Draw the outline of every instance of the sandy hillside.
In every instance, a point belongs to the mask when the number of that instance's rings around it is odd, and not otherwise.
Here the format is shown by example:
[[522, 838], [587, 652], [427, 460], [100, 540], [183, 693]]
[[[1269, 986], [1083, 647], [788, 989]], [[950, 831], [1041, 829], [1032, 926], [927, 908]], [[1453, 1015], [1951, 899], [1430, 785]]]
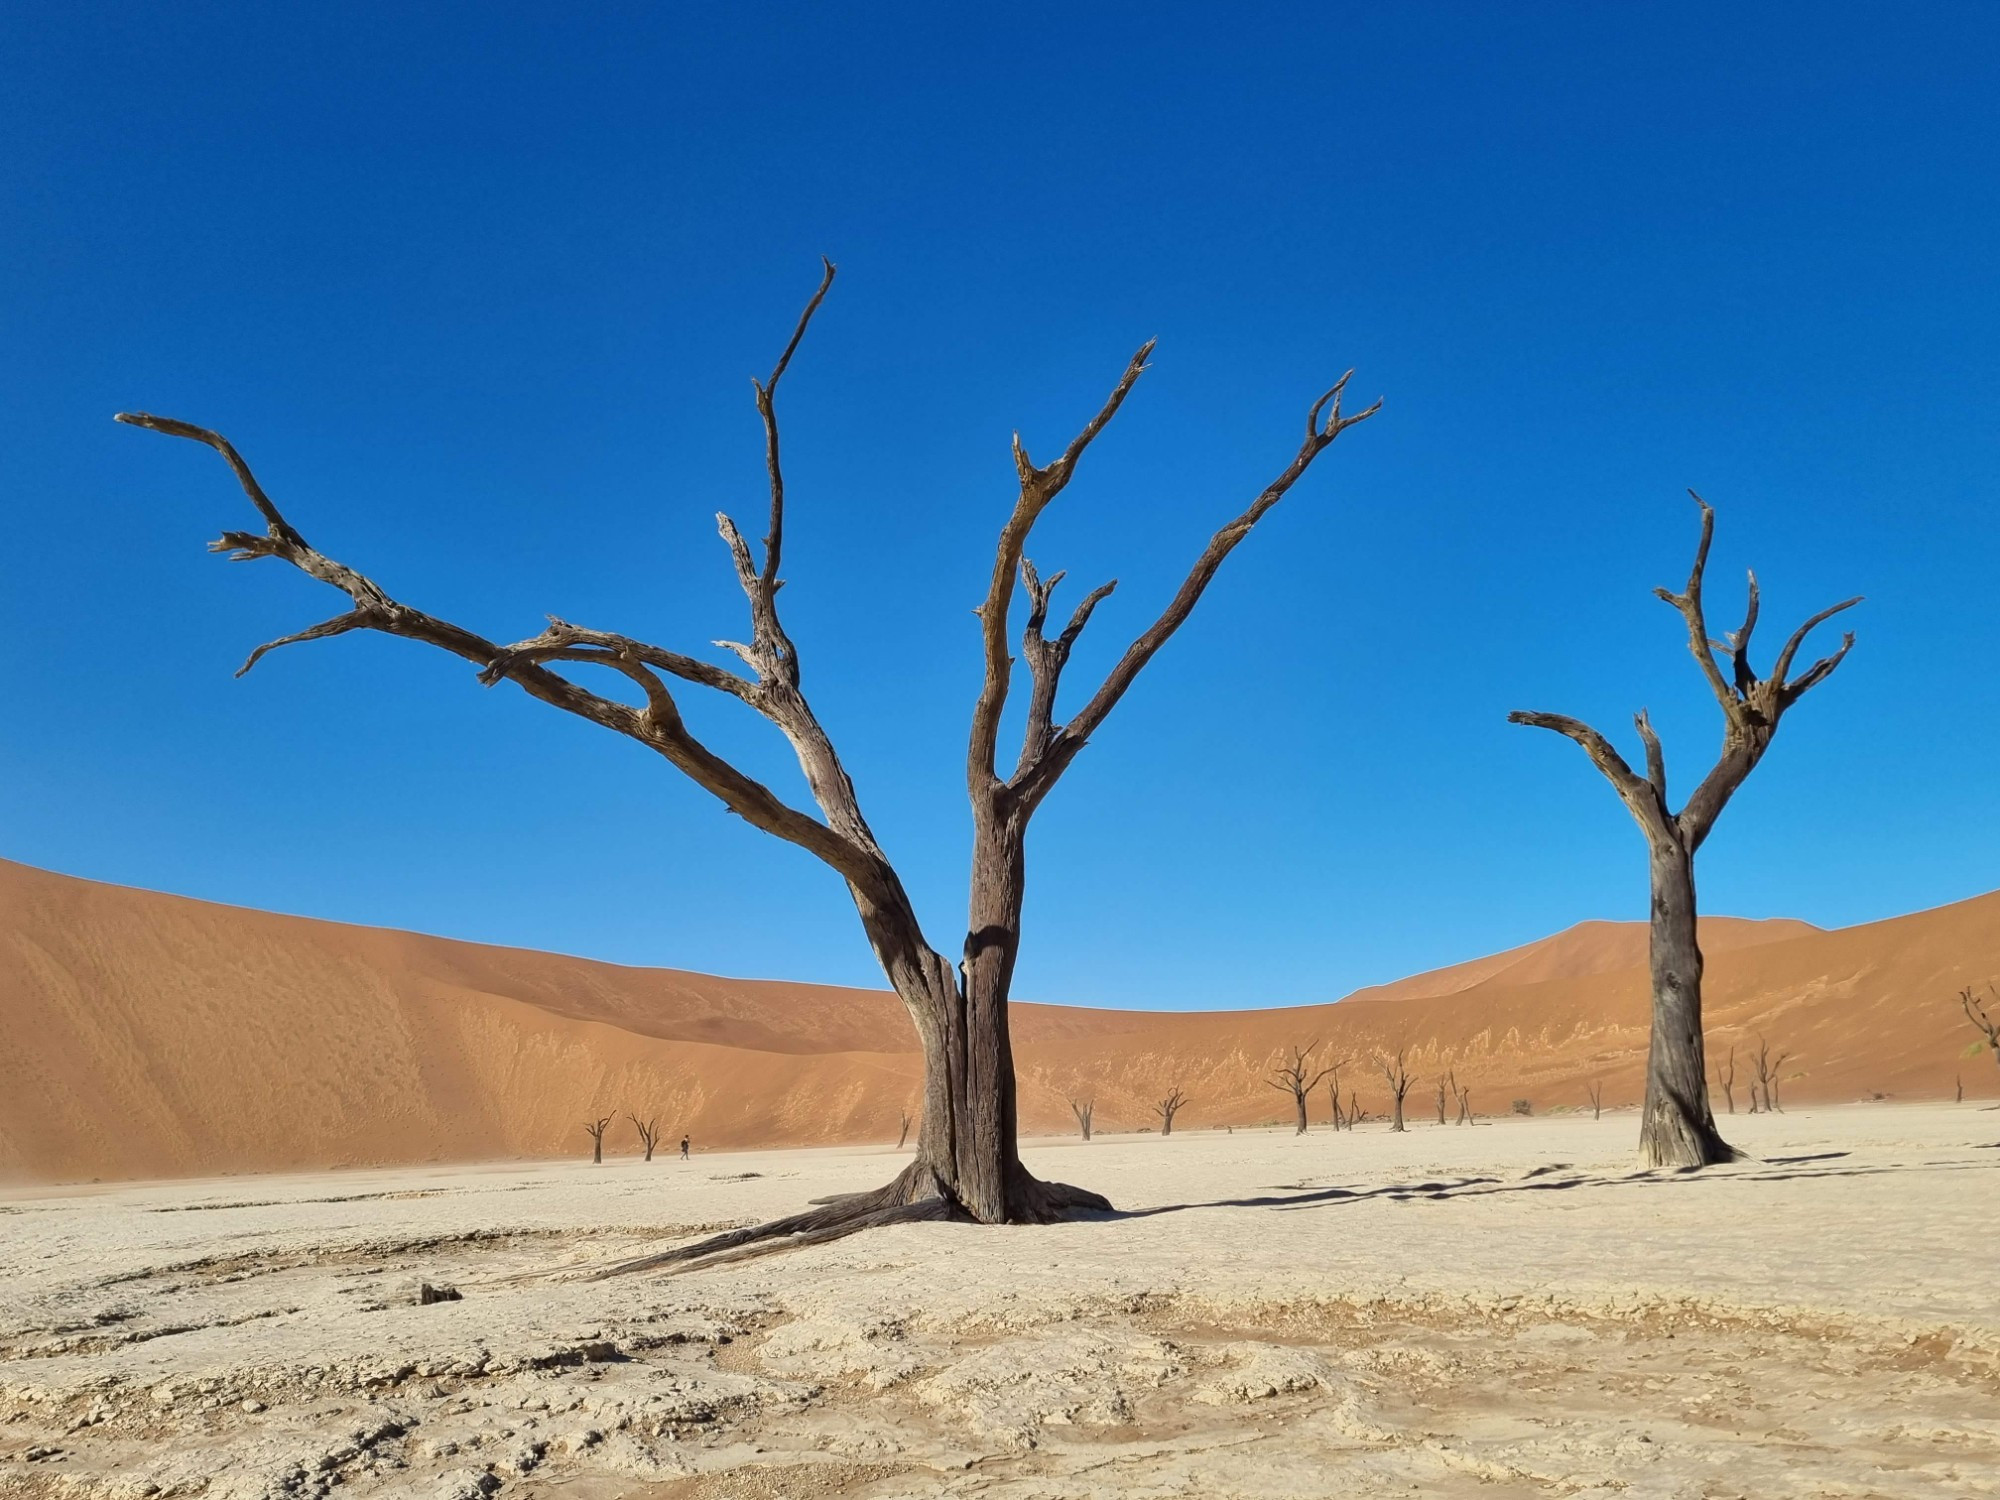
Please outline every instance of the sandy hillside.
[[[899, 1111], [916, 1097], [921, 1064], [899, 1005], [885, 992], [714, 978], [265, 914], [0, 865], [0, 1172], [49, 1179], [106, 1178], [565, 1154], [580, 1148], [585, 1116], [641, 1111], [714, 1147], [894, 1139]], [[1261, 1078], [1279, 1048], [1316, 1039], [1369, 1112], [1388, 1107], [1376, 1056], [1404, 1047], [1419, 1081], [1408, 1103], [1413, 1116], [1432, 1111], [1434, 1078], [1453, 1068], [1482, 1113], [1505, 1112], [1519, 1098], [1540, 1112], [1581, 1106], [1586, 1079], [1602, 1078], [1607, 1104], [1636, 1097], [1646, 1032], [1642, 929], [1594, 922], [1514, 952], [1328, 1007], [1165, 1015], [1020, 1004], [1014, 1009], [1025, 1128], [1068, 1131], [1067, 1097], [1095, 1097], [1101, 1130], [1150, 1126], [1152, 1102], [1177, 1084], [1192, 1096], [1183, 1123], [1245, 1125], [1277, 1119], [1288, 1106]], [[1948, 1095], [1958, 1072], [1981, 1098], [2000, 1083], [1950, 999], [1961, 984], [2000, 976], [2000, 894], [1868, 926], [1825, 933], [1798, 923], [1711, 922], [1708, 1009], [1718, 1051], [1764, 1036], [1791, 1052], [1782, 1089], [1788, 1101]], [[630, 1150], [632, 1129], [620, 1121], [611, 1149]]]
[[[692, 1162], [460, 1166], [0, 1193], [0, 1495], [46, 1500], [432, 1497], [449, 1500], [928, 1500], [932, 1497], [1254, 1500], [1969, 1500], [2000, 1495], [2000, 1306], [1986, 1272], [2000, 1199], [2000, 1115], [1968, 1104], [1829, 1106], [1737, 1121], [1737, 1138], [1759, 1158], [1693, 1174], [1632, 1171], [1633, 1115], [1353, 1132], [1210, 1131], [1031, 1145], [1029, 1168], [1103, 1189], [1122, 1212], [1039, 1229], [912, 1224], [686, 1275], [586, 1281], [576, 1273], [691, 1234], [881, 1182], [901, 1159], [883, 1147], [702, 1155]], [[419, 1306], [421, 1283], [451, 1285], [462, 1299]]]

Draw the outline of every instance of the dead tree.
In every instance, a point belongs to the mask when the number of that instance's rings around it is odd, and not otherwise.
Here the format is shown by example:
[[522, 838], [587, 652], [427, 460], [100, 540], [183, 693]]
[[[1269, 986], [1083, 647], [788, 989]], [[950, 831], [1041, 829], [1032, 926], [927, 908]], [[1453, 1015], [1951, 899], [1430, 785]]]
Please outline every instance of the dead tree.
[[1446, 1082], [1456, 1102], [1457, 1112], [1454, 1125], [1469, 1125], [1471, 1121], [1469, 1102], [1470, 1088], [1459, 1084], [1455, 1076], [1455, 1069], [1447, 1073]]
[[900, 1151], [905, 1146], [913, 1119], [908, 1110], [904, 1109], [900, 1113], [900, 1123], [899, 1134], [896, 1149]]
[[1308, 1126], [1307, 1101], [1311, 1091], [1324, 1079], [1335, 1073], [1346, 1059], [1320, 1068], [1317, 1072], [1312, 1071], [1309, 1058], [1318, 1045], [1317, 1039], [1303, 1048], [1291, 1047], [1291, 1060], [1274, 1066], [1266, 1083], [1270, 1086], [1293, 1097], [1296, 1115], [1296, 1133], [1306, 1133]]
[[1664, 751], [1645, 711], [1635, 717], [1646, 756], [1646, 775], [1638, 775], [1603, 735], [1575, 718], [1540, 712], [1512, 712], [1510, 722], [1553, 730], [1577, 742], [1615, 789], [1647, 839], [1650, 853], [1652, 1021], [1640, 1150], [1643, 1164], [1658, 1167], [1698, 1166], [1735, 1159], [1740, 1154], [1719, 1136], [1708, 1101], [1701, 1012], [1702, 957], [1698, 943], [1693, 858], [1729, 799], [1765, 755], [1784, 713], [1839, 666], [1855, 640], [1849, 632], [1839, 649], [1791, 679], [1794, 656], [1815, 626], [1861, 601], [1852, 598], [1812, 616], [1784, 643], [1769, 677], [1759, 678], [1749, 661], [1750, 639], [1758, 618], [1759, 592], [1752, 572], [1744, 624], [1723, 643], [1711, 639], [1702, 601], [1703, 578], [1714, 526], [1714, 512], [1697, 494], [1701, 517], [1700, 541], [1684, 592], [1654, 591], [1683, 616], [1691, 649], [1725, 718], [1720, 757], [1677, 814], [1669, 810]]
[[1337, 1132], [1345, 1128], [1347, 1124], [1345, 1113], [1342, 1106], [1342, 1099], [1337, 1071], [1328, 1081], [1332, 1128]]
[[641, 1141], [644, 1161], [649, 1162], [653, 1159], [654, 1152], [658, 1139], [659, 1131], [656, 1117], [643, 1120], [633, 1114], [628, 1113], [628, 1117], [634, 1125]]
[[1601, 1081], [1593, 1080], [1587, 1086], [1587, 1092], [1593, 1111], [1593, 1120], [1601, 1120], [1601, 1100], [1602, 1088]]
[[593, 1143], [593, 1164], [602, 1164], [602, 1146], [604, 1134], [613, 1117], [608, 1116], [584, 1122], [583, 1128]]
[[1955, 1081], [1954, 1104], [1962, 1103], [1963, 1097], [1962, 1074], [1955, 1076]]
[[1087, 1142], [1091, 1140], [1093, 1128], [1094, 1100], [1083, 1100], [1069, 1099], [1069, 1103], [1080, 1129], [1082, 1139]]
[[1447, 1091], [1447, 1083], [1441, 1076], [1436, 1082], [1435, 1099], [1435, 1105], [1438, 1124], [1442, 1126], [1448, 1123], [1446, 1103]]
[[[1960, 994], [1961, 1004], [1968, 1020], [1983, 1034], [1987, 1048], [1993, 1053], [1996, 1063], [2000, 1063], [2000, 1022], [1996, 1022], [1988, 1012], [1984, 1002], [1974, 994], [1973, 990], [1968, 985]], [[1989, 994], [1994, 992], [1989, 985]]]
[[1779, 1070], [1791, 1054], [1783, 1051], [1773, 1054], [1767, 1041], [1760, 1035], [1754, 1060], [1755, 1076], [1752, 1087], [1753, 1101], [1760, 1092], [1764, 1112], [1782, 1112], [1778, 1099]]
[[1736, 1052], [1735, 1045], [1731, 1044], [1725, 1060], [1716, 1067], [1716, 1082], [1724, 1094], [1727, 1111], [1732, 1116], [1735, 1112], [1733, 1089], [1736, 1076], [1735, 1060]]
[[1405, 1066], [1406, 1049], [1399, 1049], [1392, 1062], [1386, 1055], [1378, 1059], [1391, 1092], [1393, 1109], [1391, 1129], [1392, 1133], [1400, 1133], [1406, 1130], [1404, 1115], [1404, 1100], [1413, 1081]]
[[1346, 1114], [1346, 1128], [1351, 1132], [1357, 1124], [1365, 1122], [1367, 1115], [1359, 1102], [1357, 1093], [1350, 1088]]
[[[1000, 534], [979, 616], [984, 676], [972, 715], [966, 763], [974, 842], [967, 931], [956, 960], [928, 942], [904, 885], [863, 814], [857, 790], [803, 689], [799, 651], [782, 624], [779, 601], [786, 498], [775, 400], [779, 384], [836, 275], [830, 262], [769, 378], [754, 384], [769, 482], [769, 522], [760, 558], [726, 515], [717, 522], [750, 610], [749, 640], [724, 644], [741, 661], [729, 667], [620, 634], [554, 619], [542, 633], [509, 646], [400, 602], [370, 578], [314, 549], [274, 504], [237, 451], [218, 433], [171, 418], [122, 413], [122, 422], [205, 444], [220, 453], [265, 524], [264, 532], [226, 532], [214, 549], [240, 559], [277, 558], [348, 596], [346, 612], [257, 649], [245, 669], [274, 647], [368, 629], [422, 643], [466, 660], [488, 685], [509, 682], [545, 704], [632, 740], [695, 782], [734, 814], [820, 859], [845, 882], [872, 950], [909, 1014], [925, 1054], [925, 1091], [916, 1160], [885, 1187], [816, 1209], [615, 1267], [609, 1274], [706, 1256], [777, 1236], [818, 1240], [883, 1222], [918, 1219], [1040, 1223], [1107, 1204], [1100, 1194], [1036, 1179], [1020, 1163], [1008, 1000], [1020, 941], [1029, 821], [1150, 662], [1188, 619], [1226, 559], [1344, 431], [1379, 411], [1344, 412], [1345, 375], [1311, 404], [1298, 449], [1242, 511], [1209, 539], [1171, 599], [1065, 722], [1057, 719], [1059, 681], [1079, 636], [1114, 584], [1091, 589], [1055, 635], [1045, 633], [1058, 573], [1043, 580], [1025, 554], [1034, 526], [1070, 483], [1087, 449], [1114, 417], [1145, 370], [1151, 341], [1132, 358], [1103, 404], [1053, 461], [1038, 466], [1017, 436], [1013, 448], [1019, 494]], [[765, 717], [791, 744], [820, 817], [799, 809], [710, 748], [684, 722], [677, 693], [696, 688], [716, 692]], [[1029, 603], [1017, 646], [1031, 676], [1022, 748], [1010, 771], [996, 760], [1017, 648], [1009, 617], [1019, 588]], [[623, 679], [637, 701], [593, 692], [557, 667], [599, 668]]]
[[1183, 1090], [1177, 1086], [1173, 1089], [1154, 1106], [1154, 1111], [1160, 1118], [1162, 1123], [1161, 1132], [1162, 1137], [1171, 1135], [1175, 1117], [1186, 1101], [1186, 1096]]

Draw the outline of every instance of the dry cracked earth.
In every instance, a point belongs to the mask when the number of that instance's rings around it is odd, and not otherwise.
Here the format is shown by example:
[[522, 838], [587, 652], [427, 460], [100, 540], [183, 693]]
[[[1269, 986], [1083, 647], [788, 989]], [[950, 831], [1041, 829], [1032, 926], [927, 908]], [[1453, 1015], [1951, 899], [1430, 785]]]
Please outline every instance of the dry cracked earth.
[[1967, 1497], [2000, 1495], [2000, 1152], [1996, 1116], [1963, 1109], [1857, 1107], [1733, 1124], [1760, 1160], [1695, 1175], [1634, 1173], [1629, 1116], [1353, 1134], [1193, 1134], [1038, 1147], [1031, 1167], [1107, 1189], [1123, 1214], [1039, 1230], [914, 1224], [703, 1273], [585, 1281], [589, 1266], [887, 1177], [896, 1159], [882, 1150], [756, 1153], [678, 1162], [447, 1167], [87, 1189], [15, 1190], [0, 1200], [0, 1496], [434, 1497], [1203, 1496]]

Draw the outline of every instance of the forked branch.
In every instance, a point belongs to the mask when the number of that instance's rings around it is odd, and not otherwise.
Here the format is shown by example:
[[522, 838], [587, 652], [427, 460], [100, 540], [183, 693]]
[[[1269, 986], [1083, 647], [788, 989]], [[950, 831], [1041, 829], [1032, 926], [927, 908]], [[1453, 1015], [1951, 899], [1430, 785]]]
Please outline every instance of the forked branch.
[[[1794, 680], [1788, 676], [1801, 645], [1816, 626], [1863, 601], [1856, 596], [1812, 615], [1785, 642], [1768, 677], [1759, 677], [1748, 653], [1761, 608], [1759, 584], [1753, 571], [1749, 574], [1744, 624], [1719, 642], [1709, 635], [1702, 588], [1714, 530], [1714, 510], [1691, 490], [1700, 512], [1700, 534], [1688, 581], [1680, 593], [1661, 587], [1654, 593], [1682, 614], [1692, 653], [1726, 719], [1722, 754], [1677, 815], [1668, 811], [1665, 757], [1657, 735], [1643, 710], [1635, 720], [1646, 754], [1647, 775], [1641, 779], [1602, 735], [1580, 721], [1562, 715], [1514, 711], [1509, 721], [1559, 732], [1580, 745], [1621, 797], [1652, 843], [1672, 842], [1691, 854], [1705, 840], [1722, 808], [1765, 753], [1784, 712], [1838, 667], [1854, 644], [1853, 633], [1846, 633], [1839, 648]], [[1727, 676], [1719, 656], [1728, 658]]]

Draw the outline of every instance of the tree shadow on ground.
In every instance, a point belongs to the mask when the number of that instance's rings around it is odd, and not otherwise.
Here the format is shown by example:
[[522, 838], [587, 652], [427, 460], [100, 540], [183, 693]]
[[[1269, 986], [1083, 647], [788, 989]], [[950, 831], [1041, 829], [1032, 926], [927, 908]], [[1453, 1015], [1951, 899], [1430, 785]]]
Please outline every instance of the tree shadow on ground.
[[1261, 1195], [1177, 1204], [1090, 1216], [1105, 1220], [1137, 1219], [1184, 1211], [1217, 1208], [1269, 1208], [1292, 1211], [1370, 1200], [1436, 1202], [1491, 1195], [1610, 1187], [1684, 1185], [1744, 1181], [1761, 1182], [1873, 1176], [1924, 1170], [1995, 1170], [2000, 1164], [1975, 1161], [1943, 1161], [1835, 1166], [1819, 1164], [1841, 1161], [1852, 1153], [1835, 1151], [1698, 1168], [1639, 1170], [1615, 1175], [1574, 1170], [1566, 1162], [1540, 1166], [1513, 1177], [1467, 1176], [1412, 1183], [1396, 1183], [1367, 1187], [1343, 1186], [1281, 1188]]

